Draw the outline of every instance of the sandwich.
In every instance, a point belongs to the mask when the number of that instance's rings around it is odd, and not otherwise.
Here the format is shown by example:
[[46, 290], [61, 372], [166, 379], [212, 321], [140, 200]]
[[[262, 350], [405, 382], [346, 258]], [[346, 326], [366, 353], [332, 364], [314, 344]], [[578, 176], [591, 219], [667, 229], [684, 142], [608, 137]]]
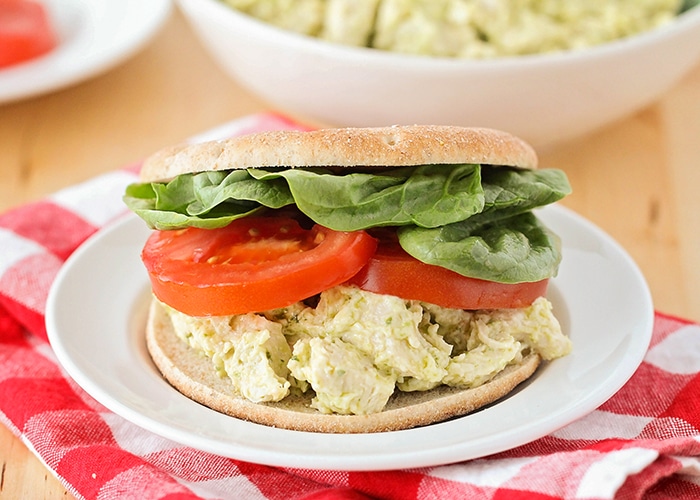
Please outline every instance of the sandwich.
[[507, 395], [534, 375], [540, 364], [568, 354], [572, 348], [546, 296], [549, 280], [556, 275], [562, 258], [559, 238], [537, 218], [537, 208], [558, 201], [571, 192], [565, 173], [556, 169], [540, 169], [535, 151], [521, 139], [494, 129], [415, 125], [405, 126], [261, 132], [219, 141], [169, 147], [154, 154], [142, 166], [140, 182], [127, 186], [124, 202], [153, 229], [141, 254], [153, 291], [146, 328], [146, 345], [155, 365], [169, 383], [188, 398], [227, 415], [265, 425], [301, 431], [332, 433], [386, 432], [431, 424], [470, 413]]

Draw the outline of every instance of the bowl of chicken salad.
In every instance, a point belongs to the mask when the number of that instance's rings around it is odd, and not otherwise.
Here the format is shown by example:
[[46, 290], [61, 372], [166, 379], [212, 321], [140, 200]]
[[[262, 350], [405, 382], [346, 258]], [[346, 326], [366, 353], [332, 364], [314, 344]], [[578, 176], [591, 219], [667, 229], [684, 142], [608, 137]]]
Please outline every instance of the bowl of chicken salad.
[[597, 130], [654, 102], [695, 66], [700, 58], [700, 11], [697, 0], [629, 0], [574, 2], [547, 0], [301, 0], [295, 1], [215, 0], [177, 0], [194, 31], [219, 66], [239, 84], [274, 107], [314, 123], [338, 126], [384, 126], [398, 124], [440, 124], [497, 128], [518, 135], [539, 148]]

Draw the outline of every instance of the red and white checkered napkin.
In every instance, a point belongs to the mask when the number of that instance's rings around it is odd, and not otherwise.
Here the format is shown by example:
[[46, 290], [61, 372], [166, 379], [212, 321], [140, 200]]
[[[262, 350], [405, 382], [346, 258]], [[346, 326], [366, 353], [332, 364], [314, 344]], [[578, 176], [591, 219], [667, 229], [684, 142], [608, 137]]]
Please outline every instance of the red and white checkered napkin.
[[[125, 211], [120, 199], [126, 185], [136, 179], [135, 168], [113, 172], [60, 192], [47, 199], [0, 215], [0, 420], [27, 444], [75, 496], [86, 498], [190, 499], [207, 498], [255, 499], [503, 499], [700, 499], [700, 325], [656, 313], [652, 345], [641, 367], [623, 389], [593, 413], [548, 436], [527, 445], [497, 455], [456, 464], [421, 469], [380, 472], [341, 472], [282, 469], [237, 461], [181, 446], [136, 427], [98, 404], [62, 372], [46, 339], [43, 316], [47, 291], [62, 262], [88, 236]], [[260, 114], [241, 119], [194, 139], [199, 140], [258, 130], [297, 126], [278, 114]]]

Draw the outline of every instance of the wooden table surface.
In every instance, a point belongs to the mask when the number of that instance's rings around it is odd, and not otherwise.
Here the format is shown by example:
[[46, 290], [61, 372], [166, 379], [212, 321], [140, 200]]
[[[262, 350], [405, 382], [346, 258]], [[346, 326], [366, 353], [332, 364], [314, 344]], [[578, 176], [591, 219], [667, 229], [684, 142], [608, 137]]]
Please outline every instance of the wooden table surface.
[[[267, 108], [263, 102], [237, 86], [216, 67], [193, 36], [183, 18], [176, 11], [150, 45], [133, 58], [104, 75], [62, 91], [22, 102], [0, 105], [0, 211], [42, 197], [61, 188], [136, 161], [155, 150], [223, 122]], [[594, 133], [540, 152], [541, 165], [565, 169], [575, 190], [563, 203], [594, 222], [620, 242], [637, 262], [648, 280], [657, 310], [700, 322], [700, 110], [700, 64], [656, 103], [627, 118]], [[0, 425], [0, 498], [72, 498], [46, 468], [4, 426]]]

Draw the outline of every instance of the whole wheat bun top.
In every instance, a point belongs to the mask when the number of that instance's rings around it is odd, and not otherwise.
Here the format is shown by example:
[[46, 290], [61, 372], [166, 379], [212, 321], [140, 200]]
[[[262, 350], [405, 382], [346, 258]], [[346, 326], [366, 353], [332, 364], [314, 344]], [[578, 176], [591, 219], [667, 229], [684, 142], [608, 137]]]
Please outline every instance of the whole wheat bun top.
[[473, 163], [509, 166], [532, 169], [537, 168], [537, 156], [531, 145], [508, 133], [492, 129], [443, 126], [413, 125], [370, 128], [333, 128], [310, 131], [273, 131], [250, 134], [225, 140], [169, 147], [157, 152], [145, 161], [141, 171], [141, 181], [146, 182], [161, 182], [170, 180], [180, 174], [219, 170], [242, 169], [253, 167], [299, 167], [408, 166], [412, 165]]

